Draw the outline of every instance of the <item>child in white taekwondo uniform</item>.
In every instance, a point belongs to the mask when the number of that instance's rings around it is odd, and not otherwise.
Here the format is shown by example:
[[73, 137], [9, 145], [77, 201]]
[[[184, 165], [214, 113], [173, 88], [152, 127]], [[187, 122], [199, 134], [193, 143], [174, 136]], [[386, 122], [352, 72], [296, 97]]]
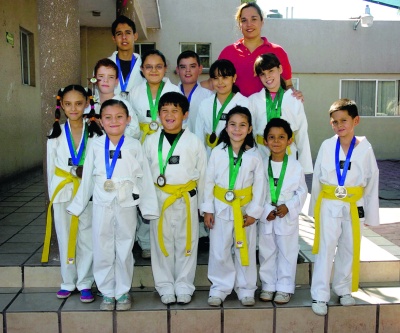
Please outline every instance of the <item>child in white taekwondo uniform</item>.
[[210, 68], [210, 74], [216, 94], [209, 97], [201, 102], [196, 120], [195, 133], [202, 141], [206, 145], [208, 157], [210, 156], [212, 149], [218, 145], [220, 132], [224, 129], [228, 112], [237, 105], [239, 105], [247, 108], [250, 105], [248, 99], [241, 94], [238, 87], [234, 84], [237, 76], [235, 66], [228, 60], [222, 59], [214, 62]]
[[308, 191], [303, 170], [299, 162], [294, 159], [289, 159], [286, 150], [292, 141], [292, 131], [289, 123], [282, 118], [273, 118], [268, 123], [264, 131], [264, 143], [269, 149], [271, 153], [270, 157], [264, 160], [264, 166], [267, 182], [267, 198], [264, 211], [259, 223], [259, 256], [260, 268], [259, 273], [262, 284], [262, 289], [259, 300], [266, 301], [273, 301], [278, 304], [287, 304], [295, 290], [295, 279], [297, 264], [299, 228], [299, 215], [306, 199]]
[[132, 251], [134, 242], [137, 219], [137, 204], [143, 215], [149, 219], [158, 218], [159, 212], [150, 170], [139, 141], [130, 137], [124, 137], [124, 131], [130, 119], [128, 111], [124, 103], [117, 100], [110, 99], [103, 103], [100, 111], [101, 123], [107, 135], [93, 141], [86, 158], [82, 184], [74, 200], [67, 209], [72, 214], [79, 215], [84, 209], [91, 196], [93, 196], [93, 271], [97, 287], [103, 295], [103, 300], [100, 306], [100, 310], [113, 310], [115, 305], [117, 310], [128, 310], [131, 306], [131, 299], [129, 293], [132, 281], [134, 262]]
[[166, 57], [158, 50], [150, 50], [142, 55], [142, 63], [141, 70], [144, 77], [145, 81], [130, 91], [129, 96], [129, 100], [139, 120], [141, 132], [141, 142], [143, 143], [147, 135], [155, 133], [160, 126], [160, 123], [157, 115], [158, 109], [158, 105], [160, 97], [167, 92], [180, 92], [180, 89], [175, 85], [165, 76], [167, 69]]
[[257, 288], [256, 283], [257, 278], [256, 265], [256, 247], [257, 227], [256, 222], [261, 216], [265, 199], [265, 179], [261, 155], [256, 147], [252, 133], [251, 113], [246, 107], [236, 106], [228, 112], [225, 129], [221, 133], [219, 139], [221, 143], [212, 151], [207, 170], [204, 194], [204, 201], [201, 208], [206, 226], [210, 229], [210, 246], [208, 272], [208, 277], [212, 284], [209, 294], [208, 304], [212, 306], [219, 306], [231, 292], [234, 288], [239, 299], [244, 306], [251, 306], [255, 304], [254, 293]]
[[[82, 170], [89, 144], [94, 134], [102, 135], [102, 132], [94, 121], [88, 126], [83, 117], [85, 107], [90, 103], [92, 110], [94, 106], [91, 90], [86, 91], [81, 85], [71, 85], [59, 90], [57, 97], [57, 107], [55, 113], [56, 120], [47, 143], [47, 168], [48, 188], [50, 203], [48, 207], [46, 231], [42, 257], [42, 262], [48, 262], [52, 226], [51, 215], [51, 206], [54, 210], [54, 221], [60, 254], [61, 277], [62, 279], [61, 288], [57, 293], [57, 298], [68, 298], [76, 288], [81, 292], [80, 298], [82, 302], [91, 302], [95, 299], [90, 289], [94, 281], [92, 269], [93, 258], [92, 253], [92, 231], [91, 227], [92, 203], [88, 204], [79, 218], [68, 214], [66, 208], [72, 200], [78, 189], [82, 175]], [[67, 118], [66, 123], [61, 125], [59, 123], [61, 106]]]
[[330, 121], [336, 136], [324, 141], [320, 148], [315, 165], [309, 214], [315, 217], [315, 236], [313, 250], [315, 261], [311, 284], [312, 310], [318, 315], [327, 315], [327, 303], [330, 299], [330, 291], [329, 284], [333, 265], [334, 267], [332, 289], [339, 297], [340, 304], [344, 306], [354, 305], [355, 301], [350, 292], [358, 291], [361, 230], [362, 224], [375, 226], [379, 224], [379, 199], [378, 194], [379, 172], [374, 154], [371, 145], [365, 137], [356, 137], [353, 130], [360, 120], [355, 102], [347, 99], [341, 99], [333, 103], [329, 111], [330, 115]]
[[288, 149], [289, 158], [293, 157], [299, 160], [306, 175], [313, 172], [312, 158], [311, 153], [308, 134], [308, 125], [302, 101], [294, 96], [292, 90], [285, 91], [286, 87], [285, 82], [281, 76], [282, 71], [282, 67], [276, 55], [269, 53], [259, 56], [256, 60], [254, 66], [255, 71], [265, 88], [249, 97], [250, 109], [254, 116], [255, 132], [256, 140], [263, 158], [268, 158], [270, 154], [268, 147], [264, 146], [263, 141], [263, 135], [266, 124], [273, 118], [280, 118], [284, 119], [289, 123], [294, 135], [294, 139]]
[[208, 89], [202, 87], [198, 79], [204, 67], [201, 64], [199, 55], [195, 52], [190, 50], [185, 50], [178, 57], [176, 71], [180, 79], [179, 87], [182, 93], [187, 97], [190, 104], [189, 110], [189, 114], [186, 120], [184, 120], [184, 127], [187, 126], [191, 132], [195, 133], [195, 126], [200, 103], [205, 99], [213, 95], [213, 93]]
[[188, 129], [182, 129], [183, 120], [187, 118], [189, 106], [187, 98], [182, 94], [175, 92], [169, 92], [161, 96], [158, 107], [159, 116], [164, 130], [147, 137], [144, 143], [144, 150], [149, 162], [156, 188], [159, 205], [162, 209], [160, 219], [150, 223], [151, 229], [151, 262], [156, 289], [161, 297], [161, 301], [165, 304], [175, 303], [184, 304], [189, 303], [195, 289], [194, 282], [197, 259], [198, 237], [198, 206], [202, 199], [207, 159], [204, 144]]
[[117, 94], [114, 93], [115, 89], [118, 85], [119, 80], [118, 75], [119, 71], [117, 65], [111, 60], [107, 58], [99, 60], [96, 64], [94, 68], [94, 73], [96, 81], [96, 86], [99, 92], [99, 98], [98, 103], [95, 104], [95, 110], [96, 114], [100, 113], [101, 104], [107, 100], [112, 99], [123, 101], [126, 106], [127, 106], [131, 120], [125, 130], [125, 135], [130, 136], [136, 139], [140, 139], [140, 129], [138, 119], [130, 104], [126, 99], [121, 96], [121, 93]]
[[135, 24], [131, 19], [121, 14], [112, 24], [111, 31], [112, 29], [113, 40], [116, 45], [117, 49], [109, 58], [111, 60], [118, 66], [118, 82], [114, 91], [115, 95], [121, 96], [123, 99], [127, 100], [129, 92], [136, 86], [143, 82], [144, 80], [140, 73], [141, 61], [140, 55], [134, 52], [134, 44], [138, 37]]

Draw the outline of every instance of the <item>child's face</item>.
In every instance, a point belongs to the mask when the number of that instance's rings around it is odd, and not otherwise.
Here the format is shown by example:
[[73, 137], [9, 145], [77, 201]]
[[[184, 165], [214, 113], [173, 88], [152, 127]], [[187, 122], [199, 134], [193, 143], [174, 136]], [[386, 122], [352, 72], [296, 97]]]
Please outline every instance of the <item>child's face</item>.
[[[217, 76], [214, 78], [212, 78], [213, 86], [217, 92], [218, 95], [227, 95], [231, 93], [234, 82], [235, 83], [237, 75], [232, 76]], [[215, 73], [216, 76], [219, 73]]]
[[142, 65], [142, 71], [144, 76], [150, 85], [151, 84], [159, 84], [162, 80], [166, 72], [166, 67], [162, 59], [159, 55], [150, 55], [146, 57], [145, 61]]
[[175, 134], [179, 133], [182, 129], [182, 124], [184, 119], [188, 118], [188, 111], [184, 115], [182, 108], [173, 104], [165, 104], [160, 108], [159, 115], [162, 125], [166, 133]]
[[264, 143], [270, 150], [272, 155], [281, 155], [286, 153], [286, 149], [292, 142], [292, 138], [288, 138], [288, 135], [282, 127], [271, 127], [266, 139], [264, 139]]
[[203, 67], [198, 65], [196, 58], [191, 57], [189, 58], [184, 58], [180, 60], [179, 65], [176, 69], [178, 75], [182, 84], [193, 84], [197, 82], [199, 76], [202, 72]]
[[282, 72], [282, 67], [281, 65], [278, 67], [274, 67], [268, 70], [264, 70], [259, 76], [259, 78], [264, 86], [265, 87], [271, 92], [276, 92], [278, 91], [280, 86], [281, 86], [281, 82], [280, 80]]
[[340, 110], [332, 113], [330, 122], [333, 130], [340, 138], [352, 138], [354, 135], [354, 127], [358, 125], [359, 121], [359, 116], [357, 116], [353, 119], [348, 113], [346, 110]]
[[101, 66], [97, 71], [96, 76], [97, 81], [98, 79], [97, 85], [100, 92], [100, 93], [105, 94], [109, 94], [114, 92], [114, 88], [118, 85], [118, 78], [114, 68]]
[[65, 93], [61, 101], [61, 105], [64, 111], [67, 118], [72, 121], [78, 120], [82, 119], [85, 108], [90, 104], [86, 97], [82, 95], [82, 93], [75, 90], [72, 90], [66, 93]]
[[113, 41], [114, 41], [116, 45], [118, 50], [125, 51], [131, 51], [133, 52], [134, 47], [134, 43], [137, 39], [138, 38], [138, 34], [133, 32], [132, 28], [127, 24], [125, 23], [121, 23], [116, 26], [115, 36], [113, 36]]
[[248, 120], [246, 116], [242, 114], [235, 114], [230, 117], [230, 118], [226, 126], [226, 130], [231, 142], [243, 143], [247, 135], [252, 132], [252, 126], [250, 126]]
[[112, 105], [104, 108], [101, 113], [101, 117], [100, 122], [108, 136], [111, 137], [121, 137], [124, 133], [126, 126], [131, 122], [131, 117], [127, 115], [126, 110], [122, 106], [118, 105]]

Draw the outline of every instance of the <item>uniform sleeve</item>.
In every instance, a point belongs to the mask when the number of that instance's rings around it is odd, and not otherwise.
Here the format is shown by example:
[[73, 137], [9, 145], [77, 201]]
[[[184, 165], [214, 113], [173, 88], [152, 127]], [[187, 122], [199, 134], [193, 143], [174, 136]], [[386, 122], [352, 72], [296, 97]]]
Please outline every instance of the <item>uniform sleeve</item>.
[[198, 151], [197, 159], [197, 163], [196, 167], [200, 174], [199, 177], [197, 184], [198, 194], [198, 207], [201, 207], [202, 201], [203, 203], [204, 194], [205, 182], [207, 166], [207, 155], [206, 150], [203, 144], [198, 139], [198, 146], [197, 153]]
[[214, 213], [214, 199], [215, 201], [213, 190], [214, 192], [215, 180], [215, 157], [217, 151], [213, 150], [209, 159], [206, 171], [203, 200], [202, 204], [200, 206], [200, 212], [202, 216], [205, 213]]
[[143, 149], [139, 143], [138, 148], [137, 160], [142, 167], [143, 177], [138, 179], [138, 185], [140, 193], [140, 200], [139, 207], [143, 217], [148, 220], [152, 220], [156, 219], [160, 217], [160, 213], [158, 205], [157, 194], [156, 196], [155, 186], [152, 179], [152, 176], [148, 161], [146, 157]]
[[302, 166], [305, 174], [309, 174], [313, 173], [313, 169], [311, 152], [310, 147], [308, 132], [308, 124], [302, 101], [296, 101], [298, 129], [295, 135], [295, 141], [298, 151], [298, 160]]
[[321, 170], [321, 164], [323, 157], [323, 146], [321, 146], [315, 163], [313, 176], [311, 194], [311, 198], [309, 208], [309, 216], [314, 216], [314, 209], [316, 202], [317, 199], [322, 189], [322, 186], [320, 182]]
[[56, 138], [52, 139], [48, 139], [47, 144], [47, 180], [49, 199], [51, 200], [53, 193], [53, 191], [51, 187], [52, 179], [55, 173], [55, 162], [57, 154], [56, 149], [57, 151], [57, 148], [58, 142]]
[[254, 179], [252, 187], [252, 191], [253, 197], [249, 204], [246, 207], [246, 214], [257, 219], [259, 219], [263, 213], [266, 194], [265, 178], [264, 173], [262, 159], [260, 154], [258, 152], [258, 157], [255, 161], [254, 175]]
[[125, 135], [138, 139], [140, 138], [140, 128], [138, 118], [131, 105], [127, 103], [126, 106], [127, 104], [128, 111], [131, 118], [131, 121], [125, 130]]
[[89, 201], [93, 194], [94, 188], [94, 181], [93, 177], [94, 165], [94, 152], [93, 145], [88, 145], [87, 152], [83, 168], [82, 180], [77, 193], [71, 203], [67, 208], [68, 213], [77, 216], [81, 215], [85, 209]]
[[289, 211], [289, 216], [290, 220], [297, 220], [300, 213], [304, 205], [305, 201], [307, 197], [308, 190], [307, 185], [305, 179], [304, 173], [301, 167], [299, 165], [298, 172], [293, 176], [299, 179], [298, 188], [295, 192], [293, 197], [285, 203]]
[[205, 125], [203, 117], [203, 114], [205, 106], [204, 101], [199, 105], [199, 108], [197, 118], [195, 124], [195, 132], [196, 136], [200, 139], [203, 144], [205, 145]]
[[364, 205], [365, 219], [364, 224], [375, 226], [380, 225], [379, 212], [379, 171], [375, 157], [372, 148], [368, 148], [370, 149], [368, 156], [369, 174], [367, 185], [364, 189]]

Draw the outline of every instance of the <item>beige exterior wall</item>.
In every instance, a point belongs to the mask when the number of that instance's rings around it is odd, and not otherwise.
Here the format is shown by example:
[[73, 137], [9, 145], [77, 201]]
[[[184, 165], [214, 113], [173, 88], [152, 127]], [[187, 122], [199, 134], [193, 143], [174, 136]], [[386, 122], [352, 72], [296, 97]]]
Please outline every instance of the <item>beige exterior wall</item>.
[[[0, 73], [1, 77], [0, 84], [0, 118], [1, 130], [0, 139], [2, 143], [0, 147], [1, 162], [0, 167], [0, 182], [8, 177], [41, 165], [43, 156], [41, 126], [39, 61], [38, 44], [38, 27], [36, 1], [24, 0], [16, 0], [12, 1], [1, 1], [0, 20], [0, 33], [1, 37], [0, 42]], [[33, 33], [35, 63], [34, 67], [35, 77], [35, 86], [23, 85], [21, 77], [20, 50], [20, 27]], [[14, 47], [7, 43], [5, 37], [7, 31], [14, 35]]]

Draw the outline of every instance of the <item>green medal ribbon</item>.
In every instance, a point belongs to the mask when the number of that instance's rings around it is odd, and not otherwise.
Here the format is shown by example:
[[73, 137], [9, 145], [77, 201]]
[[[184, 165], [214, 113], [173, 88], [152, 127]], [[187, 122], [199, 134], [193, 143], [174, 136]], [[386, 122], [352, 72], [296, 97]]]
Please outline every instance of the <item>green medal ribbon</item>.
[[215, 96], [213, 107], [213, 121], [212, 132], [215, 133], [218, 123], [221, 117], [223, 112], [227, 106], [234, 96], [234, 93], [231, 92], [223, 104], [221, 108], [218, 112], [218, 115], [217, 112], [217, 93]]
[[284, 92], [283, 88], [281, 87], [280, 87], [273, 101], [270, 92], [266, 89], [265, 88], [266, 94], [266, 110], [267, 122], [274, 118], [280, 118], [281, 116], [281, 108]]
[[161, 131], [158, 148], [158, 158], [160, 171], [160, 175], [164, 175], [165, 173], [166, 167], [171, 156], [178, 142], [184, 131], [182, 130], [177, 136], [174, 140], [172, 145], [168, 152], [166, 159], [164, 164], [162, 156], [162, 151], [164, 135], [164, 131]]
[[269, 158], [268, 170], [269, 182], [271, 198], [271, 201], [272, 205], [276, 205], [278, 201], [280, 194], [285, 174], [287, 166], [288, 159], [288, 155], [286, 153], [283, 160], [283, 163], [279, 177], [278, 182], [276, 187], [275, 187], [273, 174], [271, 164], [271, 155]]
[[[74, 163], [74, 165], [79, 166], [83, 166], [85, 158], [88, 138], [88, 125], [86, 122], [84, 125], [84, 131], [83, 138], [84, 142], [82, 147], [82, 142], [78, 154], [76, 154], [75, 145], [73, 137], [69, 129], [69, 124], [65, 123], [65, 129], [67, 140], [69, 146], [71, 157], [74, 162], [77, 162], [76, 164]], [[75, 160], [78, 159], [78, 161]]]
[[229, 189], [231, 192], [234, 188], [237, 176], [240, 168], [243, 152], [242, 148], [240, 150], [235, 164], [234, 161], [233, 150], [231, 146], [228, 146], [229, 162]]
[[153, 100], [151, 90], [149, 85], [146, 81], [147, 91], [147, 93], [150, 110], [150, 113], [152, 121], [156, 121], [158, 109], [158, 105], [161, 94], [162, 91], [165, 84], [164, 81], [161, 81], [160, 85], [157, 91], [155, 102], [153, 104]]

